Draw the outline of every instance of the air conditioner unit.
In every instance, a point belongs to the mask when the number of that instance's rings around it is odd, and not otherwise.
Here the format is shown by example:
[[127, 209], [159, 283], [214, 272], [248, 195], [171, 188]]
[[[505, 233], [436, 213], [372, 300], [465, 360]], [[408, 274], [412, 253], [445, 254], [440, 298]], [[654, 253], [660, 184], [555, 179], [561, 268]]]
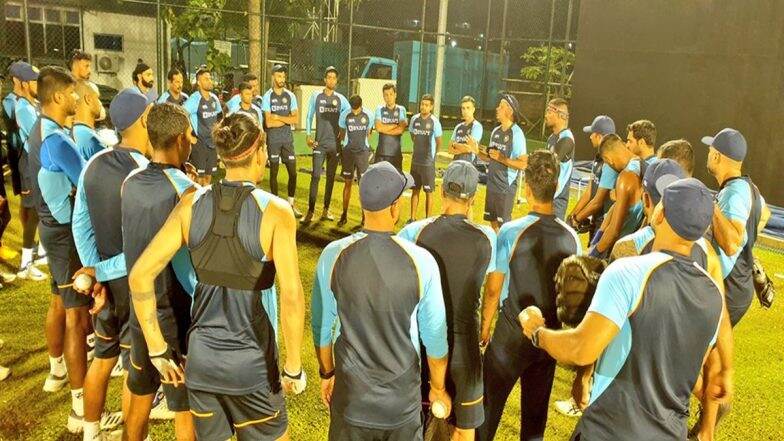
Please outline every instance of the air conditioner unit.
[[96, 56], [96, 69], [98, 73], [117, 73], [119, 70], [123, 61], [123, 57], [115, 54], [107, 53], [97, 53]]

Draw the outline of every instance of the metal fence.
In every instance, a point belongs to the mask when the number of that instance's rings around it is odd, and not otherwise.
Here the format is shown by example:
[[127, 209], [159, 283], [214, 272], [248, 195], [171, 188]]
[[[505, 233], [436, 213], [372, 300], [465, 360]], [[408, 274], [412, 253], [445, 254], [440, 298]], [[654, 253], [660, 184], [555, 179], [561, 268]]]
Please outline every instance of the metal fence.
[[[0, 28], [0, 53], [3, 65], [20, 58], [29, 59], [36, 65], [65, 64], [72, 50], [80, 47], [94, 56], [92, 79], [109, 90], [131, 86], [131, 73], [139, 59], [155, 69], [158, 91], [164, 91], [168, 68], [178, 66], [192, 79], [197, 67], [205, 63], [214, 69], [220, 89], [230, 95], [244, 73], [251, 72], [262, 78], [262, 90], [269, 86], [270, 67], [276, 63], [288, 64], [290, 87], [321, 85], [325, 67], [335, 66], [341, 74], [339, 90], [381, 100], [380, 84], [394, 80], [398, 87], [398, 102], [416, 114], [420, 95], [437, 91], [440, 82], [440, 115], [447, 126], [459, 117], [459, 101], [464, 94], [476, 97], [479, 119], [492, 121], [498, 93], [509, 92], [518, 95], [525, 118], [524, 127], [529, 136], [540, 137], [545, 133], [542, 121], [546, 100], [553, 96], [569, 96], [574, 58], [578, 0], [224, 0], [4, 0], [3, 5], [3, 24]], [[439, 61], [438, 45], [444, 46], [443, 58]]]

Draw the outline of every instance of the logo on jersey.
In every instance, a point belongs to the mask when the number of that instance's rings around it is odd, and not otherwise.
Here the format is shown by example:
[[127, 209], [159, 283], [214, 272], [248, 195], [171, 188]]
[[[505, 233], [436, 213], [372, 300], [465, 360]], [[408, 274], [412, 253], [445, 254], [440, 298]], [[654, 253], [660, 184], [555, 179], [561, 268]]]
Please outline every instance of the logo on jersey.
[[504, 139], [504, 142], [509, 142], [510, 138], [509, 134], [508, 136], [507, 134]]
[[427, 124], [426, 122], [425, 129], [429, 130], [430, 128], [431, 130], [432, 125], [429, 121]]
[[202, 107], [203, 110], [207, 110], [208, 108], [207, 104], [203, 104]]
[[367, 122], [368, 122], [366, 117], [364, 115], [361, 119], [361, 123], [363, 124], [367, 124]]
[[283, 104], [287, 104], [288, 103], [288, 99], [285, 97], [284, 96], [281, 100]]
[[332, 104], [333, 106], [337, 106], [338, 105], [338, 101], [337, 99], [333, 99]]

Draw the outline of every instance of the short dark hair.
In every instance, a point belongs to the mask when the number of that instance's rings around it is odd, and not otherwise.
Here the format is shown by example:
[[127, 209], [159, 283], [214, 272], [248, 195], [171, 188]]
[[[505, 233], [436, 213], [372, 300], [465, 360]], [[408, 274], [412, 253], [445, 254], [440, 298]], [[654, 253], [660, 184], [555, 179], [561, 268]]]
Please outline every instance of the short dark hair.
[[171, 148], [175, 140], [181, 135], [187, 132], [190, 122], [187, 112], [180, 106], [170, 103], [161, 103], [153, 106], [148, 115], [147, 124], [147, 130], [152, 147], [156, 150], [167, 150]]
[[38, 88], [38, 97], [42, 104], [47, 104], [51, 103], [55, 94], [62, 91], [68, 87], [77, 84], [70, 72], [58, 66], [46, 66], [40, 70], [37, 82]]
[[689, 174], [693, 174], [694, 168], [694, 153], [692, 145], [686, 139], [678, 139], [668, 141], [659, 148], [658, 155], [661, 159], [668, 158], [674, 160]]
[[434, 104], [434, 99], [432, 95], [430, 94], [425, 94], [421, 96], [420, 102], [424, 101], [428, 101], [432, 104]]
[[258, 77], [255, 75], [251, 73], [246, 73], [248, 74], [244, 74], [241, 78], [241, 81], [244, 82], [258, 81]]
[[392, 90], [395, 92], [396, 92], [396, 85], [392, 83], [386, 83], [382, 88], [382, 92], [384, 92], [391, 89]]
[[207, 73], [211, 73], [210, 69], [205, 65], [201, 65], [197, 71], [196, 70], [195, 78], [198, 82], [199, 77]]
[[225, 118], [220, 122], [214, 126], [212, 133], [213, 139], [219, 156], [226, 166], [230, 168], [249, 166], [254, 155], [250, 155], [237, 160], [227, 159], [240, 155], [250, 148], [257, 139], [259, 139], [259, 149], [265, 144], [265, 136], [255, 119], [245, 113], [239, 112], [235, 112]]
[[463, 103], [469, 102], [473, 104], [474, 106], [476, 105], [476, 101], [475, 100], [472, 96], [467, 95], [463, 97], [460, 102]]
[[177, 68], [175, 67], [173, 67], [168, 71], [167, 76], [168, 81], [173, 81], [174, 76], [179, 75], [183, 75], [181, 71]]
[[142, 59], [138, 59], [137, 64], [132, 73], [132, 80], [133, 84], [136, 84], [138, 80], [137, 76], [142, 73], [150, 69], [150, 66], [145, 63]]
[[84, 60], [92, 61], [92, 56], [88, 53], [79, 49], [74, 49], [72, 52], [71, 57], [68, 64], [69, 69], [72, 69], [74, 62]]
[[655, 146], [656, 138], [656, 127], [650, 120], [639, 120], [632, 123], [627, 126], [627, 131], [631, 133], [636, 140], [644, 140], [648, 146]]
[[600, 143], [599, 150], [600, 155], [603, 156], [607, 153], [617, 150], [619, 148], [626, 148], [625, 143], [618, 135], [613, 133], [614, 134], [608, 134], [603, 137]]
[[349, 103], [352, 109], [357, 109], [361, 107], [362, 105], [362, 100], [361, 96], [358, 95], [354, 95], [349, 98]]
[[540, 202], [549, 202], [553, 200], [555, 192], [557, 188], [560, 169], [560, 165], [555, 154], [547, 150], [538, 150], [529, 155], [527, 167], [524, 172], [525, 178], [525, 184], [528, 185], [535, 199]]
[[252, 90], [253, 88], [249, 82], [241, 82], [238, 87], [238, 89], [240, 93], [245, 90]]

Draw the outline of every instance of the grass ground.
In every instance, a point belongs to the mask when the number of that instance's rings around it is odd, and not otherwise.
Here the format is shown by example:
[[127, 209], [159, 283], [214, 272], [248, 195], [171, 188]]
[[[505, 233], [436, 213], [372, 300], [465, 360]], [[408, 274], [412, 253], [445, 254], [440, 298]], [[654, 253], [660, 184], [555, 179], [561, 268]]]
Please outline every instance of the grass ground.
[[[0, 291], [0, 338], [5, 339], [5, 346], [0, 352], [0, 364], [12, 367], [12, 376], [0, 384], [0, 440], [82, 440], [67, 433], [64, 427], [70, 404], [70, 396], [67, 390], [52, 394], [42, 393], [41, 387], [48, 369], [47, 356], [43, 336], [43, 324], [48, 302], [48, 282], [12, 284]], [[762, 310], [755, 301], [746, 317], [738, 327], [735, 340], [736, 392], [733, 410], [721, 426], [719, 440], [778, 440], [784, 438], [784, 428], [781, 424], [780, 396], [784, 390], [784, 377], [780, 373], [784, 364], [784, 321], [780, 320], [784, 309], [784, 300], [779, 299], [771, 310]], [[307, 313], [303, 361], [305, 369], [310, 380], [307, 391], [299, 397], [287, 399], [292, 440], [314, 441], [327, 439], [328, 413], [319, 400], [317, 366]], [[357, 195], [355, 187], [347, 230], [338, 230], [332, 222], [317, 222], [298, 231], [300, 268], [308, 306], [313, 280], [313, 270], [324, 244], [349, 234], [348, 229], [358, 225], [360, 218]], [[519, 386], [511, 393], [497, 439], [509, 440], [518, 439], [519, 415]], [[784, 279], [773, 274], [784, 274], [784, 255], [758, 249], [755, 254], [761, 259], [780, 293], [784, 291]], [[567, 439], [576, 422], [550, 411], [546, 439]], [[550, 401], [568, 396], [572, 375], [568, 370], [558, 367]], [[5, 243], [15, 249], [20, 247], [21, 228], [16, 216], [18, 199], [12, 198], [14, 218], [4, 237]], [[154, 423], [151, 427], [153, 440], [174, 440], [171, 423]], [[298, 207], [304, 210], [310, 178], [301, 173], [298, 177]], [[119, 409], [120, 381], [112, 380], [108, 403], [109, 409]], [[474, 219], [480, 222], [484, 203], [484, 190], [480, 190], [475, 206]], [[339, 214], [342, 184], [336, 184], [332, 206], [333, 213]], [[528, 211], [525, 203], [515, 206], [514, 216], [519, 217]], [[407, 197], [403, 203], [403, 220], [408, 218], [409, 203]], [[302, 157], [299, 166], [309, 166], [310, 161]]]

